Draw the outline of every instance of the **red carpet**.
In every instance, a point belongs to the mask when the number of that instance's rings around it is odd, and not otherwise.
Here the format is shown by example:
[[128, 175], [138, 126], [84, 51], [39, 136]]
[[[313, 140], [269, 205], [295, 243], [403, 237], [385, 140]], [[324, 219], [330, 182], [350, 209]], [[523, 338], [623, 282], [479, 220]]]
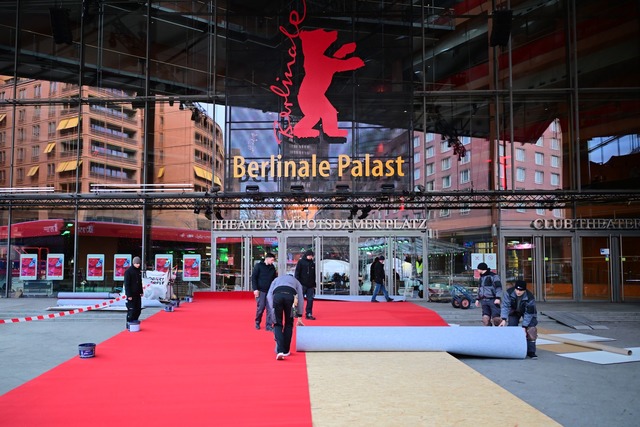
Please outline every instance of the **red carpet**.
[[[202, 426], [221, 425], [254, 426], [312, 426], [305, 358], [304, 353], [294, 353], [284, 361], [275, 361], [273, 334], [253, 329], [255, 304], [251, 293], [237, 292], [233, 293], [196, 294], [193, 303], [183, 303], [173, 312], [160, 312], [142, 322], [140, 332], [123, 332], [96, 346], [96, 357], [87, 359], [74, 358], [0, 397], [0, 425], [5, 426], [49, 426], [166, 425]], [[307, 325], [446, 325], [434, 312], [408, 303], [354, 303], [317, 301], [314, 310], [320, 320], [306, 321]]]

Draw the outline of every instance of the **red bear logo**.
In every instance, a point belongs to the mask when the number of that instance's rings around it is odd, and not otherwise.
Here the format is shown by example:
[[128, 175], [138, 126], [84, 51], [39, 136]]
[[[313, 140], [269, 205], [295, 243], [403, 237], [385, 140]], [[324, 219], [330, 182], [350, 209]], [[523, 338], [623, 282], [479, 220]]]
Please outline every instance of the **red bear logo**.
[[354, 70], [364, 66], [364, 61], [358, 57], [344, 58], [355, 51], [356, 43], [345, 43], [331, 57], [325, 54], [328, 48], [336, 41], [338, 36], [337, 31], [328, 31], [321, 29], [306, 31], [301, 31], [300, 36], [304, 58], [303, 66], [305, 74], [298, 93], [298, 103], [303, 115], [301, 119], [295, 126], [293, 132], [294, 136], [300, 138], [314, 138], [319, 136], [319, 131], [313, 128], [322, 120], [323, 132], [330, 137], [347, 137], [348, 131], [338, 129], [338, 112], [327, 98], [326, 94], [335, 73]]

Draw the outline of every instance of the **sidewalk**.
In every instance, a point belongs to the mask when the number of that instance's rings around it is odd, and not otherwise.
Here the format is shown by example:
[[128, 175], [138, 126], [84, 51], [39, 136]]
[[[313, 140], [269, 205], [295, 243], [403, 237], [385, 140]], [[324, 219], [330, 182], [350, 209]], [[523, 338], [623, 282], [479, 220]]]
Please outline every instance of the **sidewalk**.
[[[587, 427], [608, 425], [620, 427], [636, 426], [640, 412], [637, 408], [637, 402], [640, 397], [640, 362], [609, 365], [601, 365], [564, 358], [545, 350], [538, 350], [538, 360], [512, 360], [459, 357], [462, 362], [565, 426]], [[86, 342], [97, 343], [96, 354], [100, 351], [100, 343], [123, 331], [125, 326], [125, 311], [91, 311], [53, 319], [0, 325], [0, 348], [3, 354], [4, 368], [0, 372], [0, 395], [77, 355], [79, 344]], [[539, 328], [565, 333], [576, 332], [616, 339], [606, 344], [618, 347], [640, 347], [640, 304], [576, 303], [538, 303]], [[53, 313], [45, 310], [58, 302], [55, 298], [27, 298], [11, 299], [0, 298], [0, 319], [15, 318]], [[466, 326], [480, 326], [480, 309], [474, 307], [467, 310], [455, 309], [448, 303], [411, 301], [438, 312], [448, 323]], [[544, 315], [546, 311], [576, 312], [609, 329], [588, 331], [571, 329]], [[143, 329], [145, 319], [160, 309], [146, 308], [141, 317]], [[427, 365], [421, 372], [425, 381], [429, 381], [429, 371], [439, 367]], [[508, 420], [495, 420], [495, 426], [510, 425]], [[492, 396], [477, 396], [478, 408], [482, 408], [482, 400]], [[478, 417], [490, 418], [491, 414], [479, 412]], [[451, 381], [456, 381], [456, 373], [451, 371]]]

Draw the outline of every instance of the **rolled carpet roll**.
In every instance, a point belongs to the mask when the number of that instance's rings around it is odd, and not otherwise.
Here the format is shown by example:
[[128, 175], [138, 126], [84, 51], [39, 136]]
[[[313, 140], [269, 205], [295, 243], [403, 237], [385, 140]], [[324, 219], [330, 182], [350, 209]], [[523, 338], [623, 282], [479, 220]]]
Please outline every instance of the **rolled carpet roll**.
[[481, 357], [522, 359], [526, 357], [527, 348], [525, 335], [521, 327], [487, 327], [483, 326], [457, 327], [352, 327], [307, 326], [296, 328], [296, 351], [314, 352], [365, 351], [442, 351], [455, 354]]

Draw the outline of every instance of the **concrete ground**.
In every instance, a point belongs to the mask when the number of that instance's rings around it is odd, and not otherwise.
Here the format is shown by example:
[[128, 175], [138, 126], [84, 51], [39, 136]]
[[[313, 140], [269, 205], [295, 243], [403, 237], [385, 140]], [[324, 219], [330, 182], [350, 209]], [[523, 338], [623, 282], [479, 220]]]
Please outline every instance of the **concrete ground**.
[[[462, 362], [564, 426], [637, 426], [640, 413], [637, 404], [640, 394], [640, 362], [606, 365], [600, 365], [561, 357], [549, 351], [540, 349], [537, 360], [512, 360], [457, 357]], [[0, 325], [0, 350], [3, 357], [3, 367], [0, 371], [0, 395], [78, 355], [78, 345], [87, 342], [99, 344], [123, 330], [125, 325], [125, 312], [91, 311], [54, 319]], [[640, 347], [640, 304], [578, 303], [539, 303], [539, 328], [564, 333], [578, 332], [616, 339], [606, 344], [618, 347]], [[52, 313], [46, 309], [57, 304], [56, 298], [0, 298], [0, 319], [15, 318]], [[447, 303], [424, 302], [420, 300], [414, 302], [438, 312], [448, 323], [469, 326], [480, 326], [480, 310], [476, 308], [466, 310], [456, 309]], [[545, 311], [576, 312], [609, 329], [586, 331], [569, 328], [544, 315]], [[478, 419], [486, 422], [492, 415], [483, 410], [483, 402], [493, 396], [477, 395], [477, 406], [467, 409], [478, 414]], [[157, 312], [159, 308], [143, 309], [141, 320]], [[509, 420], [496, 420], [494, 426], [510, 425]], [[451, 381], [456, 382], [456, 372], [451, 372]], [[427, 372], [439, 366], [429, 366]], [[96, 354], [101, 350], [98, 344]]]

